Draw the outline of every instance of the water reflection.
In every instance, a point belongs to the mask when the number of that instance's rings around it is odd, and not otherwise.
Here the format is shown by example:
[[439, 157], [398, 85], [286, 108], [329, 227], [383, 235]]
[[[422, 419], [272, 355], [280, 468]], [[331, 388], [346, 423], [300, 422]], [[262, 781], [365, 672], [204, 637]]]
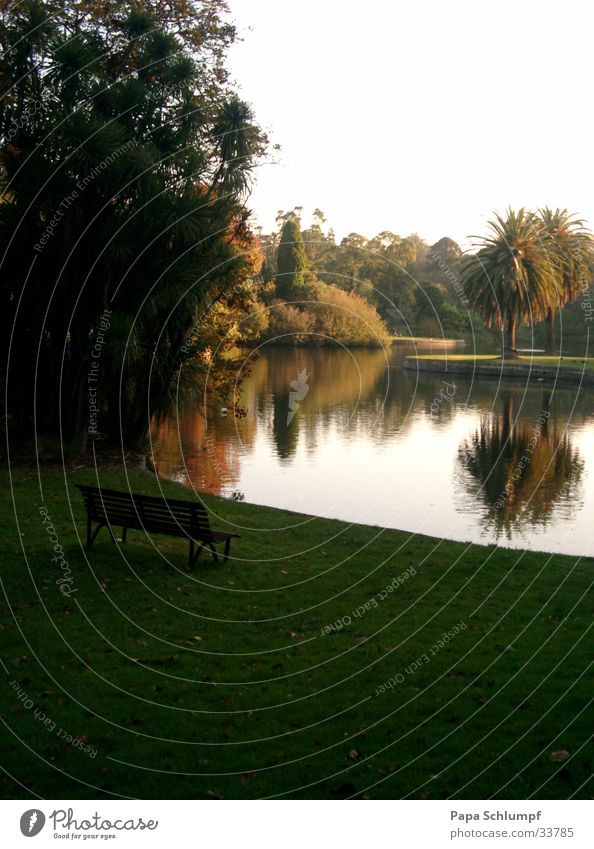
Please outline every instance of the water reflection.
[[487, 529], [493, 527], [497, 535], [503, 534], [511, 541], [515, 524], [546, 525], [557, 508], [574, 508], [579, 498], [584, 462], [567, 432], [562, 430], [552, 415], [550, 393], [543, 393], [540, 408], [535, 415], [520, 418], [518, 407], [519, 392], [504, 390], [501, 395], [501, 414], [491, 413], [481, 416], [479, 425], [469, 438], [463, 441], [458, 452], [458, 459], [463, 471], [461, 478], [472, 497], [484, 505], [484, 519]]
[[[319, 442], [331, 428], [342, 432], [351, 429], [354, 435], [359, 424], [371, 425], [374, 417], [381, 415], [385, 390], [387, 364], [385, 352], [376, 349], [351, 352], [336, 350], [276, 349], [264, 358], [272, 404], [272, 432], [277, 454], [284, 461], [294, 456], [301, 433], [309, 453], [315, 452]], [[304, 372], [307, 374], [307, 393], [298, 401], [295, 414], [288, 423], [290, 395], [298, 376]], [[261, 421], [266, 427], [271, 425], [266, 409], [261, 409]]]
[[[241, 392], [246, 417], [216, 417], [206, 422], [198, 410], [174, 416], [153, 432], [154, 462], [162, 475], [228, 498], [240, 491], [247, 501], [319, 515], [477, 542], [502, 541], [509, 545], [590, 554], [593, 548], [594, 476], [588, 474], [594, 464], [594, 398], [567, 388], [550, 393], [536, 383], [528, 387], [457, 378], [446, 381], [437, 375], [402, 370], [403, 349], [350, 351], [279, 348], [264, 351], [257, 359], [245, 352], [252, 371]], [[291, 391], [296, 405], [293, 418], [288, 417]], [[297, 380], [305, 372], [307, 392]]]

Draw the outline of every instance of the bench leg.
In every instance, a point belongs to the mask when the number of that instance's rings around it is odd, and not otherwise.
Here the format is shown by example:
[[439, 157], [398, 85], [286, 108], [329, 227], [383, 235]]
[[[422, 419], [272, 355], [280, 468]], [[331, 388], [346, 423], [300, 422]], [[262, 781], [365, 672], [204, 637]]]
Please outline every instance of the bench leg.
[[[202, 552], [208, 548], [212, 554], [214, 562], [219, 563], [220, 561], [219, 555], [213, 542], [209, 542], [204, 544], [198, 541], [196, 542], [191, 539], [189, 546], [189, 557], [188, 564], [191, 568], [197, 562]], [[225, 542], [223, 561], [226, 562], [229, 556], [231, 542], [231, 538], [228, 538]], [[195, 554], [195, 546], [197, 546], [197, 550]]]
[[[194, 540], [190, 539], [189, 550], [189, 558], [188, 563], [189, 567], [193, 567], [198, 561], [203, 550], [203, 546], [198, 542], [196, 544]], [[197, 549], [195, 552], [195, 547], [197, 544]]]
[[104, 523], [99, 523], [93, 532], [92, 529], [92, 521], [89, 517], [87, 520], [87, 539], [86, 548], [89, 550], [102, 527], [104, 527]]
[[122, 528], [122, 543], [125, 543], [127, 538], [128, 527], [127, 526]]

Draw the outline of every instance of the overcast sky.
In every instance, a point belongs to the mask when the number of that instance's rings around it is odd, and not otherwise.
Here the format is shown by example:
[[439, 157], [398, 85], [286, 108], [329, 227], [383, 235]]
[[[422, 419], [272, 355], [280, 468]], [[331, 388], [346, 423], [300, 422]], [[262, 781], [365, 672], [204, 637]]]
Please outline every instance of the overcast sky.
[[587, 2], [561, 2], [433, 0], [369, 0], [357, 3], [333, 0], [229, 0], [232, 14], [244, 41], [232, 50], [231, 66], [244, 98], [253, 104], [259, 121], [282, 148], [279, 164], [263, 167], [250, 203], [266, 232], [274, 227], [275, 212], [301, 204], [307, 211], [320, 206], [339, 237], [354, 231], [370, 237], [385, 229], [404, 235], [415, 231], [432, 243], [445, 234], [463, 243], [469, 234], [481, 234], [492, 210], [511, 206], [564, 206], [594, 223], [592, 84], [593, 80], [592, 29], [594, 14]]

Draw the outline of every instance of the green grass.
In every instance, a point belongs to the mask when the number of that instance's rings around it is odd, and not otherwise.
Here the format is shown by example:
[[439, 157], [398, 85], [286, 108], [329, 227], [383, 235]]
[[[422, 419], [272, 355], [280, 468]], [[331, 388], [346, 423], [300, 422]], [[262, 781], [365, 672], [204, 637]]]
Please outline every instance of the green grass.
[[[3, 689], [3, 797], [84, 798], [126, 796], [145, 798], [343, 798], [357, 795], [374, 798], [528, 798], [592, 798], [591, 699], [592, 561], [472, 546], [321, 519], [206, 497], [216, 528], [241, 528], [229, 564], [202, 563], [191, 574], [186, 571], [187, 548], [183, 540], [131, 531], [126, 546], [115, 546], [103, 530], [87, 558], [80, 545], [85, 521], [76, 481], [154, 493], [160, 484], [149, 473], [81, 470], [64, 475], [58, 468], [42, 471], [43, 498], [73, 574], [74, 595], [64, 598], [55, 582], [63, 572], [51, 559], [52, 545], [40, 520], [38, 479], [35, 470], [14, 471], [12, 496], [4, 476], [2, 577], [4, 594], [0, 647], [6, 682]], [[94, 759], [56, 735], [60, 727], [98, 752]], [[386, 585], [412, 567], [417, 571], [383, 601], [379, 597]], [[468, 626], [432, 655], [435, 641], [461, 621]], [[350, 624], [322, 637], [323, 628], [348, 615]], [[377, 696], [377, 687], [396, 674], [403, 682]], [[52, 732], [33, 713], [39, 709], [57, 724]], [[14, 680], [32, 704], [20, 703], [9, 682]], [[191, 497], [189, 492], [167, 482], [165, 493]], [[572, 757], [561, 763], [550, 759], [553, 751], [567, 750]], [[378, 602], [357, 618], [351, 613], [371, 599]], [[424, 654], [430, 659], [411, 672], [405, 670]]]

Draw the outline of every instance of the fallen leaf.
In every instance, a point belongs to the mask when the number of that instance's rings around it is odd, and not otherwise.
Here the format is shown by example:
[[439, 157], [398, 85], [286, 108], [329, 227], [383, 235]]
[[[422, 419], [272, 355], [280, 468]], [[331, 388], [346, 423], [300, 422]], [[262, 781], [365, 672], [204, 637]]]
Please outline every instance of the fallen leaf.
[[213, 790], [209, 790], [207, 793], [208, 797], [214, 799], [221, 800], [224, 798], [218, 792]]
[[349, 751], [348, 756], [350, 759], [357, 759], [360, 757], [360, 753], [355, 749], [353, 749]]
[[549, 758], [552, 762], [561, 763], [565, 761], [570, 758], [570, 753], [566, 750], [557, 750], [552, 752]]

